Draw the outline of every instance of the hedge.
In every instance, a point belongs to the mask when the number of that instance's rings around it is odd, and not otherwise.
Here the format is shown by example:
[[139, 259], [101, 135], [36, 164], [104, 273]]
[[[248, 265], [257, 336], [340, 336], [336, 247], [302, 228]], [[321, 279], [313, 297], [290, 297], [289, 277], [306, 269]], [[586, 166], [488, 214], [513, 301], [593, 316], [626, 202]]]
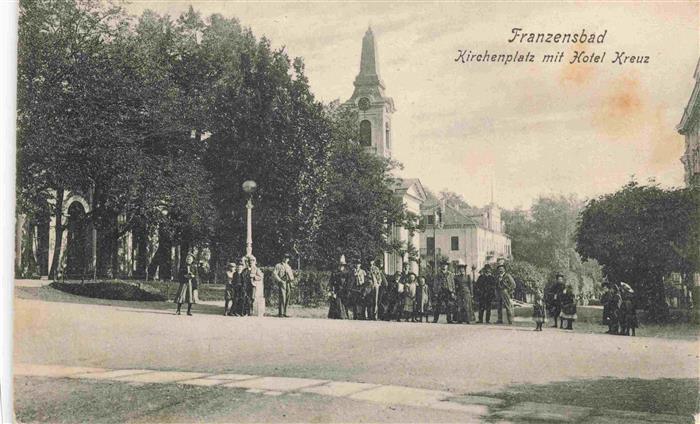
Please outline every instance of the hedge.
[[162, 293], [152, 292], [142, 289], [139, 285], [128, 282], [116, 281], [111, 281], [103, 282], [74, 283], [58, 282], [54, 282], [49, 285], [51, 287], [64, 292], [80, 296], [113, 300], [142, 301], [163, 301], [167, 299]]

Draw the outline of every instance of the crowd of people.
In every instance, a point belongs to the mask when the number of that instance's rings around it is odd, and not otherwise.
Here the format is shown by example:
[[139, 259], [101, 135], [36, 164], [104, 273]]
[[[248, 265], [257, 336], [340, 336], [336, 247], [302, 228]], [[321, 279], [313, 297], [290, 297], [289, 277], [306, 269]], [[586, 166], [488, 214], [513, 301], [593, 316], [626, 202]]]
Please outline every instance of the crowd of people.
[[601, 302], [603, 305], [603, 323], [609, 327], [606, 333], [629, 336], [635, 336], [638, 323], [636, 311], [633, 300], [633, 290], [629, 285], [623, 282], [618, 285], [605, 282], [603, 285], [604, 292], [601, 296]]
[[330, 296], [329, 319], [342, 319], [429, 322], [431, 313], [433, 323], [438, 322], [440, 315], [444, 314], [448, 323], [475, 323], [490, 322], [491, 307], [495, 301], [499, 317], [496, 323], [503, 323], [503, 310], [508, 323], [512, 323], [513, 316], [511, 299], [515, 284], [513, 277], [507, 272], [505, 264], [498, 264], [494, 273], [489, 263], [481, 271], [479, 277], [476, 281], [466, 272], [467, 265], [458, 261], [456, 274], [451, 271], [448, 262], [443, 262], [428, 284], [425, 276], [419, 276], [412, 272], [408, 263], [404, 264], [403, 270], [389, 277], [385, 276], [381, 266], [381, 260], [375, 260], [363, 269], [361, 261], [355, 260], [350, 270], [342, 257], [337, 269], [332, 273], [329, 284]]
[[[456, 272], [451, 271], [449, 262], [443, 261], [437, 271], [429, 279], [411, 271], [409, 263], [404, 263], [402, 271], [386, 277], [380, 259], [369, 262], [363, 269], [362, 261], [354, 260], [350, 268], [342, 256], [337, 269], [331, 273], [329, 284], [329, 302], [328, 319], [341, 319], [425, 322], [438, 323], [441, 314], [445, 315], [447, 323], [490, 323], [492, 308], [497, 310], [497, 325], [505, 322], [513, 324], [513, 294], [516, 284], [505, 263], [500, 261], [493, 265], [487, 263], [480, 271], [477, 279], [467, 273], [467, 266], [460, 260], [456, 265]], [[244, 256], [238, 263], [229, 263], [227, 267], [227, 279], [224, 290], [224, 314], [230, 316], [265, 315], [264, 273], [257, 265], [255, 256]], [[571, 284], [566, 284], [563, 274], [557, 274], [554, 282], [542, 290], [534, 290], [532, 318], [535, 324], [535, 331], [542, 331], [543, 324], [552, 319], [554, 328], [572, 330], [577, 317], [577, 298]], [[604, 306], [603, 319], [609, 334], [634, 335], [638, 324], [630, 286], [624, 283], [617, 285], [605, 283], [601, 302]], [[177, 307], [176, 313], [180, 315], [182, 305], [187, 303], [187, 315], [192, 315], [191, 308], [197, 301], [198, 278], [193, 256], [188, 254], [180, 279], [180, 284], [175, 300]], [[278, 317], [287, 317], [291, 286], [295, 278], [293, 270], [289, 264], [290, 256], [286, 254], [271, 272], [278, 295]]]

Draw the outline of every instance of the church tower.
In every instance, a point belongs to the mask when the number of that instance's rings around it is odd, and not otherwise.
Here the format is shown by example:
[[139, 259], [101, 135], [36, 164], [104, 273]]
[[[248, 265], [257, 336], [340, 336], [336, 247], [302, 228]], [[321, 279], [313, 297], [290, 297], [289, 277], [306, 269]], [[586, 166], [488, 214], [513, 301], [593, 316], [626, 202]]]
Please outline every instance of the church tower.
[[385, 86], [379, 74], [379, 67], [377, 57], [377, 49], [374, 35], [370, 26], [363, 37], [361, 57], [360, 70], [354, 82], [354, 91], [350, 99], [346, 102], [344, 106], [355, 108], [358, 112], [358, 117], [360, 125], [360, 143], [373, 153], [387, 158], [391, 157], [392, 142], [391, 135], [391, 115], [395, 110], [393, 99], [384, 95]]

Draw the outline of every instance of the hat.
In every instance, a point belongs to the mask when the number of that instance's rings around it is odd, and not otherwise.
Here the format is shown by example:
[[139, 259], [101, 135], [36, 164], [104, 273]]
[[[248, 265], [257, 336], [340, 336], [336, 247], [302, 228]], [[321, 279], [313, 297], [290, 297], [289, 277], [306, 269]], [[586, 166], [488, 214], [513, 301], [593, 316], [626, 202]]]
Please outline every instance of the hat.
[[457, 265], [459, 267], [465, 267], [467, 266], [465, 262], [461, 259], [459, 259]]
[[249, 262], [253, 262], [253, 261], [257, 262], [256, 258], [254, 257], [256, 256], [250, 255], [248, 256], [247, 257], [247, 258]]
[[291, 254], [287, 253], [284, 253], [283, 258], [286, 259], [291, 259]]
[[497, 269], [503, 268], [504, 269], [506, 268], [504, 263], [499, 263], [496, 268]]
[[556, 273], [555, 278], [559, 278], [560, 277], [564, 278], [564, 275], [561, 273]]
[[232, 262], [231, 262], [227, 264], [227, 267], [231, 269], [235, 267], [236, 265], [236, 263]]
[[345, 255], [341, 255], [340, 259], [339, 261], [340, 265], [346, 265], [346, 262]]
[[447, 265], [449, 265], [449, 261], [445, 259], [444, 259], [440, 261], [440, 265], [442, 266]]

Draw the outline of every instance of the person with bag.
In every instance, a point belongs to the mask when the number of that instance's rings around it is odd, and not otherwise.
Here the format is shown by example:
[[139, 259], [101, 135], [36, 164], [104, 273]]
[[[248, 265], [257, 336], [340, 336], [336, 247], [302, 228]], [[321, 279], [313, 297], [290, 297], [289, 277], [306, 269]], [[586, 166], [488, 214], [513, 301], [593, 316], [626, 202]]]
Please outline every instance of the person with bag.
[[197, 280], [196, 269], [193, 265], [195, 257], [191, 254], [187, 254], [185, 261], [185, 265], [180, 273], [180, 284], [174, 301], [177, 305], [176, 315], [181, 315], [181, 307], [183, 303], [187, 303], [187, 315], [192, 316], [191, 310], [192, 304], [196, 304], [198, 287]]

